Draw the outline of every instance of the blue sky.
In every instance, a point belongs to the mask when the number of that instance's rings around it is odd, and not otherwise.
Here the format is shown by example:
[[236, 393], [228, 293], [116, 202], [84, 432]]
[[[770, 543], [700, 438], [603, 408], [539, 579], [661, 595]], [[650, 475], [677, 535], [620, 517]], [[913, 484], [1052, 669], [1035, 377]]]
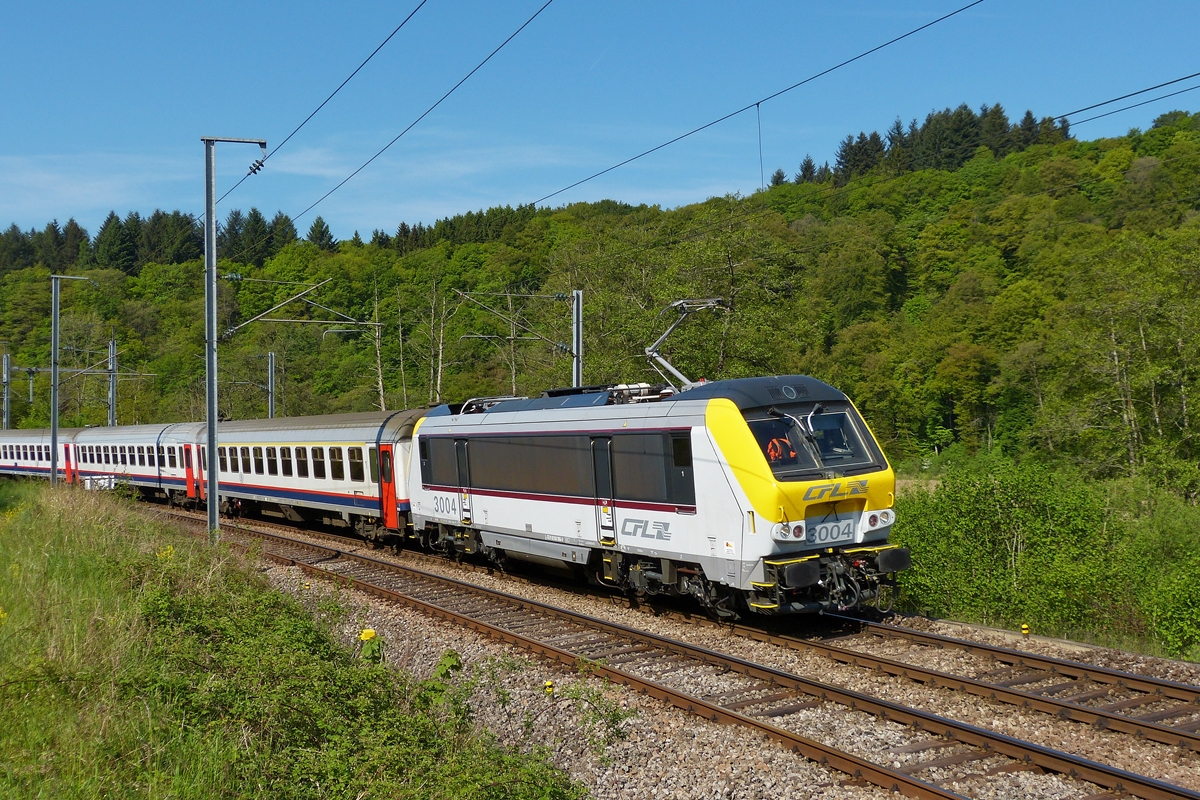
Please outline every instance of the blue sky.
[[[303, 234], [314, 215], [322, 214], [338, 238], [495, 205], [527, 203], [964, 5], [967, 0], [925, 0], [824, 3], [557, 0], [462, 88], [374, 163], [297, 223]], [[418, 3], [346, 2], [84, 2], [7, 3], [0, 31], [0, 223], [34, 227], [73, 216], [93, 234], [108, 211], [179, 209], [199, 214], [203, 206], [203, 135], [265, 137], [272, 146], [286, 136]], [[762, 147], [766, 173], [781, 166], [791, 174], [806, 153], [830, 161], [841, 137], [958, 104], [1002, 103], [1014, 119], [1030, 108], [1039, 116], [1058, 114], [1200, 70], [1200, 3], [1158, 2], [987, 0], [977, 7], [762, 106]], [[545, 0], [429, 0], [406, 27], [284, 148], [218, 208], [220, 218], [234, 207], [298, 214], [403, 129], [536, 10]], [[752, 111], [553, 199], [552, 203], [607, 198], [669, 207], [759, 187], [758, 128]], [[1080, 139], [1121, 134], [1171, 108], [1200, 109], [1199, 91], [1076, 127]], [[218, 190], [232, 186], [259, 152], [251, 146], [220, 145], [218, 151]]]

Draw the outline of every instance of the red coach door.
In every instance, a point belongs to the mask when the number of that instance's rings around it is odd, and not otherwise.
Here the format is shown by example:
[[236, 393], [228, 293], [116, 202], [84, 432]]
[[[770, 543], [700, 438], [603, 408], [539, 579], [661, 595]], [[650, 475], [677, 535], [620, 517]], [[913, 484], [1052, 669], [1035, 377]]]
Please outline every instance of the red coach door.
[[192, 445], [186, 444], [182, 446], [184, 457], [186, 496], [191, 499], [195, 499], [197, 495], [196, 489], [195, 470], [194, 472], [192, 453]]
[[74, 483], [78, 471], [72, 470], [71, 448], [71, 444], [64, 444], [64, 460], [65, 482], [69, 484]]
[[385, 527], [394, 530], [399, 528], [397, 504], [397, 494], [394, 476], [394, 455], [393, 444], [381, 444], [379, 450], [379, 464], [381, 507]]

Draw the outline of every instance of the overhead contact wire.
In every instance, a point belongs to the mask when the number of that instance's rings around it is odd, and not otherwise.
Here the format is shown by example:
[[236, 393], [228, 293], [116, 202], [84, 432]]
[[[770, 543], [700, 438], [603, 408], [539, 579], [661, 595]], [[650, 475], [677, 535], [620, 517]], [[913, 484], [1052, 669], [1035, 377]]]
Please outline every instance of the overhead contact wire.
[[387, 150], [435, 109], [469, 79], [540, 15], [554, 0], [547, 0], [538, 10], [447, 92], [386, 145], [344, 179], [308, 207], [293, 218], [293, 220], [299, 219], [335, 192], [364, 169]]
[[[408, 15], [335, 90], [290, 133], [262, 159], [264, 163], [279, 150], [298, 132], [346, 85], [355, 77], [358, 73], [407, 23], [429, 0], [421, 0], [418, 4]], [[243, 183], [253, 172], [249, 172], [217, 200], [218, 204]]]
[[734, 117], [844, 67], [916, 34], [924, 30], [981, 4], [985, 0], [976, 0], [956, 10], [929, 22], [776, 92], [649, 149], [551, 193], [533, 202], [535, 205], [617, 169]]
[[[1171, 85], [1196, 77], [1200, 77], [1200, 72], [1185, 76], [1149, 87], [1098, 103], [1081, 108], [1055, 117], [1057, 119], [1067, 118], [1075, 114], [1084, 112], [1120, 101], [1128, 98]], [[1169, 94], [1162, 97], [1174, 96]], [[1137, 106], [1130, 106], [1127, 108], [1132, 108]], [[1093, 117], [1088, 119], [1094, 119], [1099, 117]]]

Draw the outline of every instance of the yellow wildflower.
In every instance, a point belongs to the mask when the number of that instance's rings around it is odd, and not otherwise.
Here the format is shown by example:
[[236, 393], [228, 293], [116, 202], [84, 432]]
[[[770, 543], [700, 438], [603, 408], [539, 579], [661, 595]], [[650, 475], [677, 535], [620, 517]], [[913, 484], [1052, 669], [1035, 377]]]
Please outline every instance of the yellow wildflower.
[[361, 631], [359, 638], [360, 640], [365, 642], [375, 638], [376, 636], [376, 630], [368, 628]]
[[159, 560], [168, 561], [173, 560], [174, 553], [174, 549], [172, 545], [169, 545], [157, 551], [156, 555]]
[[8, 614], [7, 613], [0, 605], [0, 627], [6, 623]]

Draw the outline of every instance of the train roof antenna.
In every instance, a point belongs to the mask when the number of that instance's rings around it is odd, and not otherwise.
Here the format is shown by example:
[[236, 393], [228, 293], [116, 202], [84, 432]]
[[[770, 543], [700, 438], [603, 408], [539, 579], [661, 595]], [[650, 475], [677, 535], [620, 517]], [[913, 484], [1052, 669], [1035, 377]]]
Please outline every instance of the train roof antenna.
[[683, 384], [677, 391], [684, 391], [696, 385], [672, 365], [661, 355], [660, 349], [672, 332], [693, 312], [704, 310], [730, 310], [730, 304], [722, 298], [676, 300], [660, 311], [660, 317], [670, 309], [678, 310], [679, 316], [654, 343], [645, 348], [645, 354], [650, 361], [652, 366], [672, 388], [676, 388], [674, 384], [658, 365], [659, 365]]

